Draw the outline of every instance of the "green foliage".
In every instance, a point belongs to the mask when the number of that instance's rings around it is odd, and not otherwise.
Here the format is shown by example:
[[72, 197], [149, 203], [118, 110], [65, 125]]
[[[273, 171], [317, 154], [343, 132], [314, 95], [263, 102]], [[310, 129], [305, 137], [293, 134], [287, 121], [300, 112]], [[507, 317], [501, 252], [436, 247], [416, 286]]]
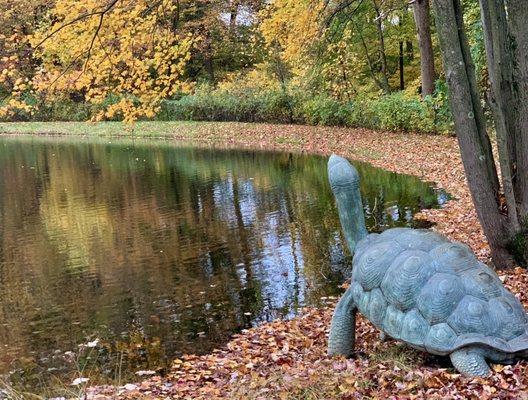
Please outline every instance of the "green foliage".
[[248, 87], [230, 91], [222, 89], [213, 90], [209, 87], [205, 87], [196, 91], [193, 95], [185, 96], [178, 100], [165, 101], [162, 105], [162, 109], [157, 118], [161, 120], [232, 121], [257, 122], [278, 122], [285, 123], [292, 122], [292, 98], [288, 93], [282, 90], [260, 90]]
[[39, 109], [36, 119], [40, 120], [59, 121], [67, 120], [74, 121], [84, 121], [89, 120], [95, 109], [91, 104], [84, 102], [76, 102], [68, 99], [66, 100], [52, 102]]
[[308, 99], [301, 103], [301, 108], [299, 118], [304, 122], [311, 125], [328, 125], [332, 126], [347, 125], [348, 121], [353, 109], [352, 103], [347, 103], [343, 104], [327, 96], [320, 95]]
[[[47, 122], [62, 121], [68, 121], [81, 122], [88, 121], [93, 116], [109, 105], [120, 101], [117, 96], [110, 95], [99, 105], [95, 105], [82, 100], [75, 100], [65, 96], [60, 97], [51, 102], [33, 95], [25, 95], [24, 102], [32, 106], [30, 110], [22, 109], [14, 110], [13, 114], [7, 117], [0, 117], [0, 121], [5, 122], [16, 122], [39, 121]], [[116, 120], [120, 118], [115, 117], [110, 120]]]
[[374, 123], [382, 129], [408, 131], [417, 130], [425, 132], [434, 132], [435, 128], [434, 123], [434, 114], [430, 108], [426, 107], [426, 103], [424, 103], [417, 98], [408, 98], [402, 93], [396, 93], [386, 96], [384, 96], [372, 102], [371, 106], [375, 118]]
[[443, 80], [437, 80], [435, 89], [434, 96], [428, 96], [423, 100], [435, 111], [435, 124], [441, 132], [447, 133], [454, 131], [451, 109], [449, 103], [447, 83]]
[[428, 133], [446, 133], [450, 131], [451, 115], [445, 99], [446, 94], [440, 90], [438, 94], [422, 101], [419, 97], [400, 92], [370, 99], [365, 97], [361, 100], [341, 102], [327, 95], [321, 94], [313, 96], [304, 93], [299, 89], [241, 87], [228, 90], [203, 87], [193, 95], [185, 96], [177, 100], [163, 102], [162, 110], [157, 119], [161, 120], [230, 121], [256, 122], [295, 123], [314, 125], [363, 127], [393, 131], [414, 131]]
[[478, 0], [463, 0], [464, 14], [464, 20], [469, 43], [470, 45], [471, 56], [475, 65], [476, 73], [480, 83], [485, 85], [487, 84], [486, 79], [486, 58], [484, 42], [484, 36], [482, 22], [480, 16], [480, 8]]
[[64, 98], [51, 102], [44, 102], [33, 96], [26, 96], [24, 100], [27, 104], [33, 106], [30, 111], [25, 109], [20, 109], [14, 110], [13, 114], [2, 118], [0, 116], [0, 121], [14, 121], [18, 122], [35, 121], [88, 121], [95, 111], [95, 107], [89, 103], [74, 101], [68, 98]]
[[[162, 102], [161, 109], [154, 119], [162, 121], [225, 121], [248, 122], [293, 123], [312, 125], [362, 127], [380, 130], [447, 134], [452, 131], [451, 115], [447, 99], [445, 84], [439, 81], [435, 95], [422, 100], [417, 96], [412, 96], [403, 92], [399, 92], [378, 97], [357, 96], [355, 101], [342, 102], [325, 94], [312, 95], [297, 88], [269, 87], [263, 88], [241, 85], [234, 87], [215, 89], [207, 85], [201, 86], [191, 95], [183, 96], [176, 100], [167, 100]], [[10, 121], [86, 121], [103, 108], [120, 101], [119, 97], [110, 94], [99, 107], [83, 101], [76, 101], [67, 97], [48, 103], [33, 97], [25, 101], [35, 105], [32, 113], [19, 109], [14, 116], [10, 117]], [[116, 115], [112, 120], [118, 120], [120, 116]]]

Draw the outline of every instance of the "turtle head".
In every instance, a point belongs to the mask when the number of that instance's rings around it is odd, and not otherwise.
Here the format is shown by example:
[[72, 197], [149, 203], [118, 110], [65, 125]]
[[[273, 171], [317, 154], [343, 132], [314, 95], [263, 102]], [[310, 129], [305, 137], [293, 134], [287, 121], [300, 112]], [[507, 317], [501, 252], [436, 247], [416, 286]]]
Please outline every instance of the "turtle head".
[[349, 249], [353, 253], [357, 243], [368, 234], [366, 229], [363, 208], [359, 186], [360, 181], [358, 172], [346, 159], [332, 154], [328, 162], [328, 172], [330, 184], [333, 193], [336, 199], [341, 225], [344, 232]]
[[359, 175], [356, 169], [351, 165], [349, 161], [342, 157], [332, 154], [329, 159], [328, 164], [328, 174], [331, 187], [334, 194], [341, 191], [345, 191], [359, 188], [359, 181], [360, 183]]

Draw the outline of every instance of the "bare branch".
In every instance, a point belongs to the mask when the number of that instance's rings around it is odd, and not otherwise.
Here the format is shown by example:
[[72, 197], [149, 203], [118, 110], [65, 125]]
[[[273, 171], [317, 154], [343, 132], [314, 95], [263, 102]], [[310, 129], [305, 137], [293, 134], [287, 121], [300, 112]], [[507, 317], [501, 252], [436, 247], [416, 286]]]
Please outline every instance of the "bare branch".
[[[104, 9], [83, 14], [65, 23], [51, 32], [38, 43], [35, 47], [35, 50], [56, 34], [62, 30], [67, 27], [75, 24], [87, 18], [98, 15], [102, 17], [112, 9], [116, 5], [119, 0], [112, 0]], [[92, 43], [93, 45], [93, 40]]]
[[[339, 4], [325, 20], [325, 25], [328, 26], [338, 14], [345, 10], [358, 0], [348, 0]], [[355, 8], [357, 9], [361, 4], [363, 0], [359, 0], [359, 5]]]
[[103, 23], [105, 13], [100, 15], [99, 23], [95, 32], [93, 36], [87, 53], [87, 57], [84, 65], [83, 72], [85, 72], [87, 68], [89, 61], [91, 57], [91, 53], [96, 39], [97, 38]]
[[66, 74], [70, 69], [86, 52], [83, 51], [76, 56], [56, 78], [48, 85], [48, 88], [52, 88], [55, 83], [61, 78], [66, 75]]

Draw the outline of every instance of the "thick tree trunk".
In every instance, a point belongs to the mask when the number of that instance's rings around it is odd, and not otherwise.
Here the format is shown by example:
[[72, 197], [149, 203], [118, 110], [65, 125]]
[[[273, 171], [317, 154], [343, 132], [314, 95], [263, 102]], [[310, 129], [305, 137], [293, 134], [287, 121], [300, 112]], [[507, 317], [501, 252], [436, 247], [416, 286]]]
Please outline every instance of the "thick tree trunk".
[[508, 228], [507, 219], [500, 211], [499, 183], [492, 152], [490, 141], [485, 128], [485, 120], [479, 98], [474, 69], [466, 36], [464, 30], [460, 0], [432, 0], [435, 8], [436, 23], [442, 51], [445, 72], [450, 94], [450, 99], [458, 141], [469, 187], [478, 216], [490, 246], [495, 267], [500, 268], [511, 267], [512, 259], [507, 249], [508, 243], [511, 233]]
[[515, 99], [515, 106], [518, 117], [518, 123], [516, 131], [512, 139], [515, 143], [514, 188], [520, 216], [521, 219], [528, 218], [528, 6], [525, 0], [506, 0], [508, 20], [509, 34], [512, 41], [514, 70], [513, 75], [514, 80], [513, 84]]
[[415, 0], [413, 4], [413, 11], [417, 32], [420, 56], [422, 88], [422, 96], [425, 96], [433, 94], [435, 83], [435, 77], [434, 55], [431, 36], [430, 21], [430, 11], [429, 0]]
[[510, 49], [506, 16], [503, 0], [480, 0], [481, 13], [491, 89], [489, 97], [495, 123], [503, 190], [506, 200], [509, 223], [513, 231], [520, 231], [520, 225], [513, 183], [513, 165], [510, 155], [516, 152], [510, 147], [516, 143], [508, 138], [515, 137], [517, 116], [513, 94], [513, 66]]

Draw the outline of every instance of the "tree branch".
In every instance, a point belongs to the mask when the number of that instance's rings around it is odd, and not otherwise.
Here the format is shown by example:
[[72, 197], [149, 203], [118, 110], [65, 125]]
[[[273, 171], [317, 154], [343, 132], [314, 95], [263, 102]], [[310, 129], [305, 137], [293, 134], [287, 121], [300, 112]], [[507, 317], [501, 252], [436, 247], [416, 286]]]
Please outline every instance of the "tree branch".
[[[56, 34], [65, 28], [83, 20], [90, 17], [98, 15], [101, 17], [101, 22], [102, 24], [102, 19], [106, 13], [107, 13], [117, 4], [119, 0], [112, 0], [104, 9], [83, 14], [65, 23], [51, 32], [38, 43], [33, 49], [36, 49]], [[91, 44], [93, 44], [94, 39]]]
[[[329, 26], [330, 24], [336, 16], [340, 13], [345, 10], [358, 0], [349, 0], [343, 2], [339, 4], [325, 20], [324, 26]], [[362, 3], [363, 1], [364, 0], [359, 0], [359, 3], [355, 9], [352, 14], [354, 14]]]

